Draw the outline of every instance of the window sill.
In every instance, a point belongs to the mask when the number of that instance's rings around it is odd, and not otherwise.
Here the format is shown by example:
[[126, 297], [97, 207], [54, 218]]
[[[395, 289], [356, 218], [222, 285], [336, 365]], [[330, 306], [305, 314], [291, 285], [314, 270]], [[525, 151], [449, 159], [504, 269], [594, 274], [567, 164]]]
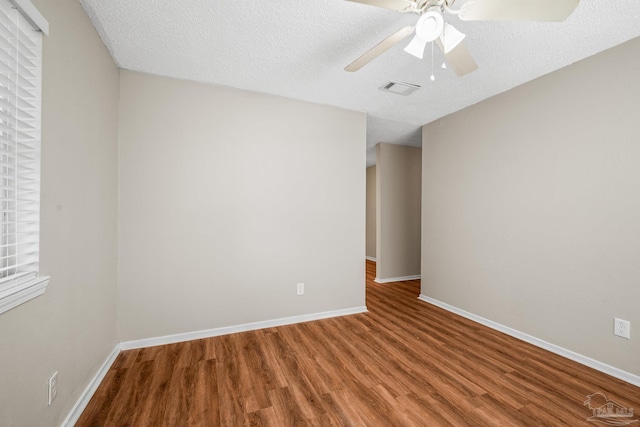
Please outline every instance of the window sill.
[[38, 296], [44, 294], [49, 281], [49, 276], [40, 276], [4, 291], [0, 292], [0, 314], [1, 314]]

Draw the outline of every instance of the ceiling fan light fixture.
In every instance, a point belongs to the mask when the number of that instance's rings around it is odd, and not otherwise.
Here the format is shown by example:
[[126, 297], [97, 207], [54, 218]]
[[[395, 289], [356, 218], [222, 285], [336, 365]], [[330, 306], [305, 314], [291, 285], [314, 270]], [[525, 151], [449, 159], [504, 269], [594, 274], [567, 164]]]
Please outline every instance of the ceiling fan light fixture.
[[444, 53], [447, 54], [450, 52], [462, 42], [466, 36], [466, 35], [458, 30], [450, 24], [445, 24], [442, 34], [440, 39]]
[[419, 19], [416, 25], [416, 35], [427, 42], [431, 42], [437, 39], [442, 33], [444, 26], [444, 20], [442, 14], [436, 10], [430, 10], [422, 15]]
[[432, 42], [440, 37], [444, 28], [444, 20], [441, 13], [436, 10], [430, 10], [420, 17], [416, 25], [415, 32], [416, 34], [409, 44], [404, 50], [408, 53], [422, 60], [427, 43]]
[[408, 45], [404, 49], [404, 51], [420, 59], [423, 59], [424, 52], [427, 42], [428, 41], [422, 40], [417, 34]]

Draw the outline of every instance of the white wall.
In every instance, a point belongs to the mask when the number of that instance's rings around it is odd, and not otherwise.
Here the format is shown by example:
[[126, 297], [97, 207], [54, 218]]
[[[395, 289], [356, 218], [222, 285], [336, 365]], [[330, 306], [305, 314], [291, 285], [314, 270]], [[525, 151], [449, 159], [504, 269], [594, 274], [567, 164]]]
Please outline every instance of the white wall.
[[[365, 236], [365, 114], [233, 89], [199, 84], [122, 70], [120, 100], [120, 212], [119, 338], [125, 341], [334, 310], [365, 306], [364, 266]], [[297, 282], [306, 283], [306, 295], [296, 297]]]
[[[44, 39], [42, 134], [41, 217], [41, 274], [50, 276], [50, 283], [45, 294], [0, 315], [0, 426], [59, 426], [89, 382], [116, 344], [117, 156], [118, 70], [77, 0], [31, 0], [50, 23], [50, 36]], [[59, 371], [59, 394], [51, 407], [47, 406], [47, 381], [54, 371]]]
[[376, 251], [377, 255], [376, 278], [380, 280], [420, 275], [421, 257], [421, 148], [382, 143], [376, 145], [376, 180], [377, 230]]
[[[423, 129], [423, 223], [422, 293], [428, 296], [637, 375], [640, 374], [640, 172], [640, 83], [640, 39], [636, 39], [427, 125]], [[612, 334], [614, 316], [631, 321], [632, 340], [621, 339]]]
[[376, 192], [376, 166], [371, 166], [366, 169], [366, 253], [365, 251], [367, 257], [376, 258]]

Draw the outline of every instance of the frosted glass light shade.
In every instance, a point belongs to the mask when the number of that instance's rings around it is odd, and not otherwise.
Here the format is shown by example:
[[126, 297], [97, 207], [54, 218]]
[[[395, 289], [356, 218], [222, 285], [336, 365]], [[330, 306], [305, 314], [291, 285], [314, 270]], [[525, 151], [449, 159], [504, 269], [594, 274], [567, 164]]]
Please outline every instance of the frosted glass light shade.
[[424, 52], [427, 42], [426, 40], [422, 40], [417, 34], [408, 45], [404, 49], [404, 51], [422, 60]]
[[447, 54], [462, 42], [466, 36], [466, 35], [457, 30], [456, 28], [449, 24], [445, 24], [444, 29], [440, 38], [443, 48], [444, 53]]

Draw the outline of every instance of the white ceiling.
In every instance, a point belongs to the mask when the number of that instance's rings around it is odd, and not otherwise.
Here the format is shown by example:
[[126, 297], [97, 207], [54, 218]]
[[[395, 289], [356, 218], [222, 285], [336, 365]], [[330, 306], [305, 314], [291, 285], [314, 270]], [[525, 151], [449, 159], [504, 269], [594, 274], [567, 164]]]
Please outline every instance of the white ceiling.
[[[573, 14], [563, 23], [497, 22], [464, 22], [448, 14], [446, 20], [468, 35], [464, 42], [479, 66], [478, 70], [460, 79], [452, 71], [440, 69], [444, 57], [436, 47], [434, 64], [436, 80], [430, 82], [432, 64], [429, 47], [422, 61], [402, 51], [410, 38], [398, 44], [358, 72], [348, 73], [342, 69], [367, 50], [402, 27], [415, 24], [417, 16], [341, 0], [276, 0], [261, 2], [230, 0], [80, 0], [118, 65], [126, 69], [255, 91], [350, 109], [367, 113], [367, 165], [375, 161], [373, 146], [380, 141], [420, 146], [422, 125], [640, 35], [640, 0], [583, 0]], [[422, 85], [420, 90], [406, 97], [377, 90], [390, 79]], [[616, 76], [601, 76], [600, 86]], [[459, 0], [454, 7], [458, 9], [463, 0]]]

